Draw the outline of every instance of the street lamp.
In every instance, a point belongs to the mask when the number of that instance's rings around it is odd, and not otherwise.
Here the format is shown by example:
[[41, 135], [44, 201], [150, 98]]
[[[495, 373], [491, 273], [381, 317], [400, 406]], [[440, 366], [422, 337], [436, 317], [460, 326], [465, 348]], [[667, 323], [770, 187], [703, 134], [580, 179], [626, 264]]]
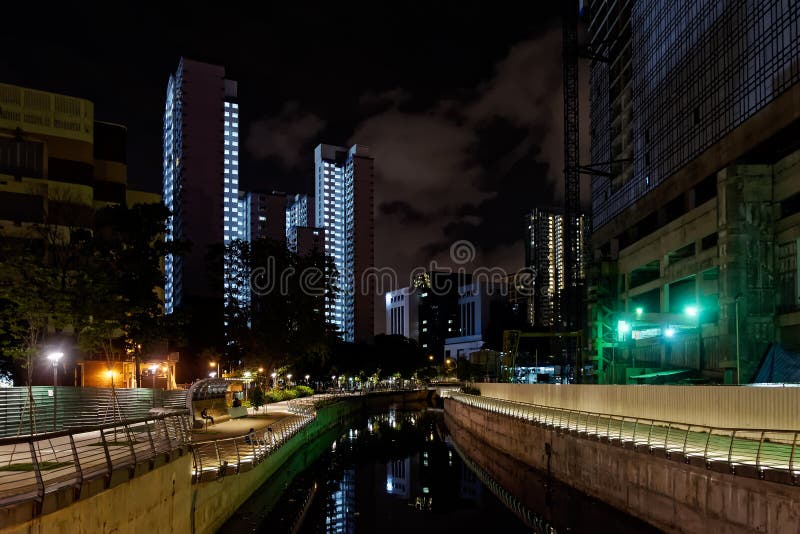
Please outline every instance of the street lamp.
[[665, 329], [664, 333], [666, 337], [670, 338], [674, 337], [675, 333], [675, 329], [674, 328], [670, 326]]
[[156, 385], [156, 373], [158, 368], [157, 364], [152, 364], [149, 368], [151, 372], [152, 376], [152, 388], [155, 389]]
[[644, 311], [642, 307], [637, 307], [635, 310], [635, 312], [638, 320], [639, 319], [642, 317]]
[[57, 417], [57, 366], [58, 362], [63, 356], [63, 352], [50, 352], [47, 357], [52, 363], [53, 369], [53, 431], [56, 431]]
[[274, 389], [276, 385], [276, 380], [277, 374], [278, 373], [274, 372], [270, 375], [272, 379], [272, 388]]
[[740, 335], [739, 328], [740, 330], [739, 321], [739, 301], [744, 296], [740, 293], [738, 293], [735, 298], [735, 319], [736, 349], [736, 358], [737, 380], [737, 385], [741, 385], [740, 376]]
[[290, 373], [288, 374], [287, 375], [287, 385], [290, 386], [291, 386], [291, 382], [292, 374]]

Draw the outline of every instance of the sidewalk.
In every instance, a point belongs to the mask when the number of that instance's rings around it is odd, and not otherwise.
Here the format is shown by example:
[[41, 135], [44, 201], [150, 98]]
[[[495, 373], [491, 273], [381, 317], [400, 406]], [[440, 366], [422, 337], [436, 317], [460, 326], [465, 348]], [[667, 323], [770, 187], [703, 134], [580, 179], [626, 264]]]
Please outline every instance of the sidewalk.
[[295, 417], [295, 415], [288, 411], [287, 400], [262, 406], [258, 413], [252, 408], [248, 408], [248, 416], [229, 420], [213, 425], [209, 424], [202, 429], [195, 429], [192, 433], [192, 440], [197, 443], [242, 436], [248, 433], [251, 428], [258, 431], [287, 418]]

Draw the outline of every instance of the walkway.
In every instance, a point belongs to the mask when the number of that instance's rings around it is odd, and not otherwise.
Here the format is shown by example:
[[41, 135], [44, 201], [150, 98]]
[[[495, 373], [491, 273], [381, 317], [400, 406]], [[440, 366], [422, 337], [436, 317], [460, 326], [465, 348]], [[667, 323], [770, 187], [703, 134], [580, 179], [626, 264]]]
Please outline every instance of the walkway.
[[554, 408], [493, 398], [455, 393], [450, 395], [454, 400], [486, 410], [525, 420], [562, 431], [573, 432], [583, 437], [601, 440], [653, 454], [662, 454], [667, 458], [734, 474], [766, 479], [787, 484], [797, 484], [800, 480], [800, 459], [798, 455], [800, 432], [745, 429], [723, 429], [661, 421]]
[[247, 417], [230, 420], [193, 432], [194, 481], [214, 480], [219, 477], [249, 470], [275, 451], [286, 441], [314, 419], [313, 402], [324, 396], [317, 396], [299, 401], [284, 401], [267, 405], [266, 413], [249, 408]]
[[34, 436], [24, 436], [0, 439], [0, 506], [7, 506], [19, 502], [42, 499], [44, 494], [53, 492], [63, 487], [80, 488], [84, 481], [102, 477], [110, 477], [113, 472], [134, 467], [144, 461], [153, 460], [160, 455], [170, 453], [188, 444], [190, 437], [188, 414], [184, 411], [99, 427], [83, 431], [76, 429]]

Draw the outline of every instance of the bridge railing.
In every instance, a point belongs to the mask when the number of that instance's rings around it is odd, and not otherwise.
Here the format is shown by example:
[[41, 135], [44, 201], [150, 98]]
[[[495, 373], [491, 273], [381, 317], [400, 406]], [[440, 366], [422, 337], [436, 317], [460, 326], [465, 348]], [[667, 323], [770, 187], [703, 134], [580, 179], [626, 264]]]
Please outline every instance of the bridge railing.
[[122, 469], [133, 469], [141, 462], [155, 459], [158, 455], [171, 452], [190, 443], [191, 439], [191, 428], [187, 410], [176, 410], [171, 412], [102, 425], [16, 437], [0, 438], [0, 507], [28, 501], [43, 502], [45, 495], [70, 486], [79, 492], [84, 482], [101, 477], [110, 477], [112, 472]]
[[287, 441], [315, 419], [315, 415], [296, 412], [296, 415], [285, 418], [264, 429], [233, 438], [226, 438], [193, 444], [192, 448], [193, 458], [193, 482], [214, 480], [228, 475], [244, 472], [254, 467], [276, 451]]
[[489, 411], [524, 420], [545, 427], [587, 438], [594, 439], [718, 471], [796, 485], [800, 482], [800, 432], [792, 431], [721, 428], [558, 408], [452, 392], [451, 399]]

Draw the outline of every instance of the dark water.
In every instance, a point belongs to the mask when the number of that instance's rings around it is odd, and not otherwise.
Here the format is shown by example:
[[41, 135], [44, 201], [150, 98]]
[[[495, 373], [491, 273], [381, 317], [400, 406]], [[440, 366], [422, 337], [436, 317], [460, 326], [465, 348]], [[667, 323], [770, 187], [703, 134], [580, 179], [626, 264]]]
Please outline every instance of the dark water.
[[[530, 483], [543, 491], [547, 488], [548, 501], [543, 510], [531, 510], [495, 484], [492, 478], [469, 459], [462, 459], [449, 436], [439, 411], [404, 412], [391, 410], [355, 421], [344, 431], [335, 431], [317, 441], [318, 450], [306, 450], [287, 465], [249, 501], [237, 513], [221, 530], [225, 532], [373, 533], [474, 532], [478, 533], [567, 532], [650, 532], [647, 526], [563, 485], [548, 484], [544, 477], [532, 477]], [[588, 515], [592, 521], [575, 521]]]

